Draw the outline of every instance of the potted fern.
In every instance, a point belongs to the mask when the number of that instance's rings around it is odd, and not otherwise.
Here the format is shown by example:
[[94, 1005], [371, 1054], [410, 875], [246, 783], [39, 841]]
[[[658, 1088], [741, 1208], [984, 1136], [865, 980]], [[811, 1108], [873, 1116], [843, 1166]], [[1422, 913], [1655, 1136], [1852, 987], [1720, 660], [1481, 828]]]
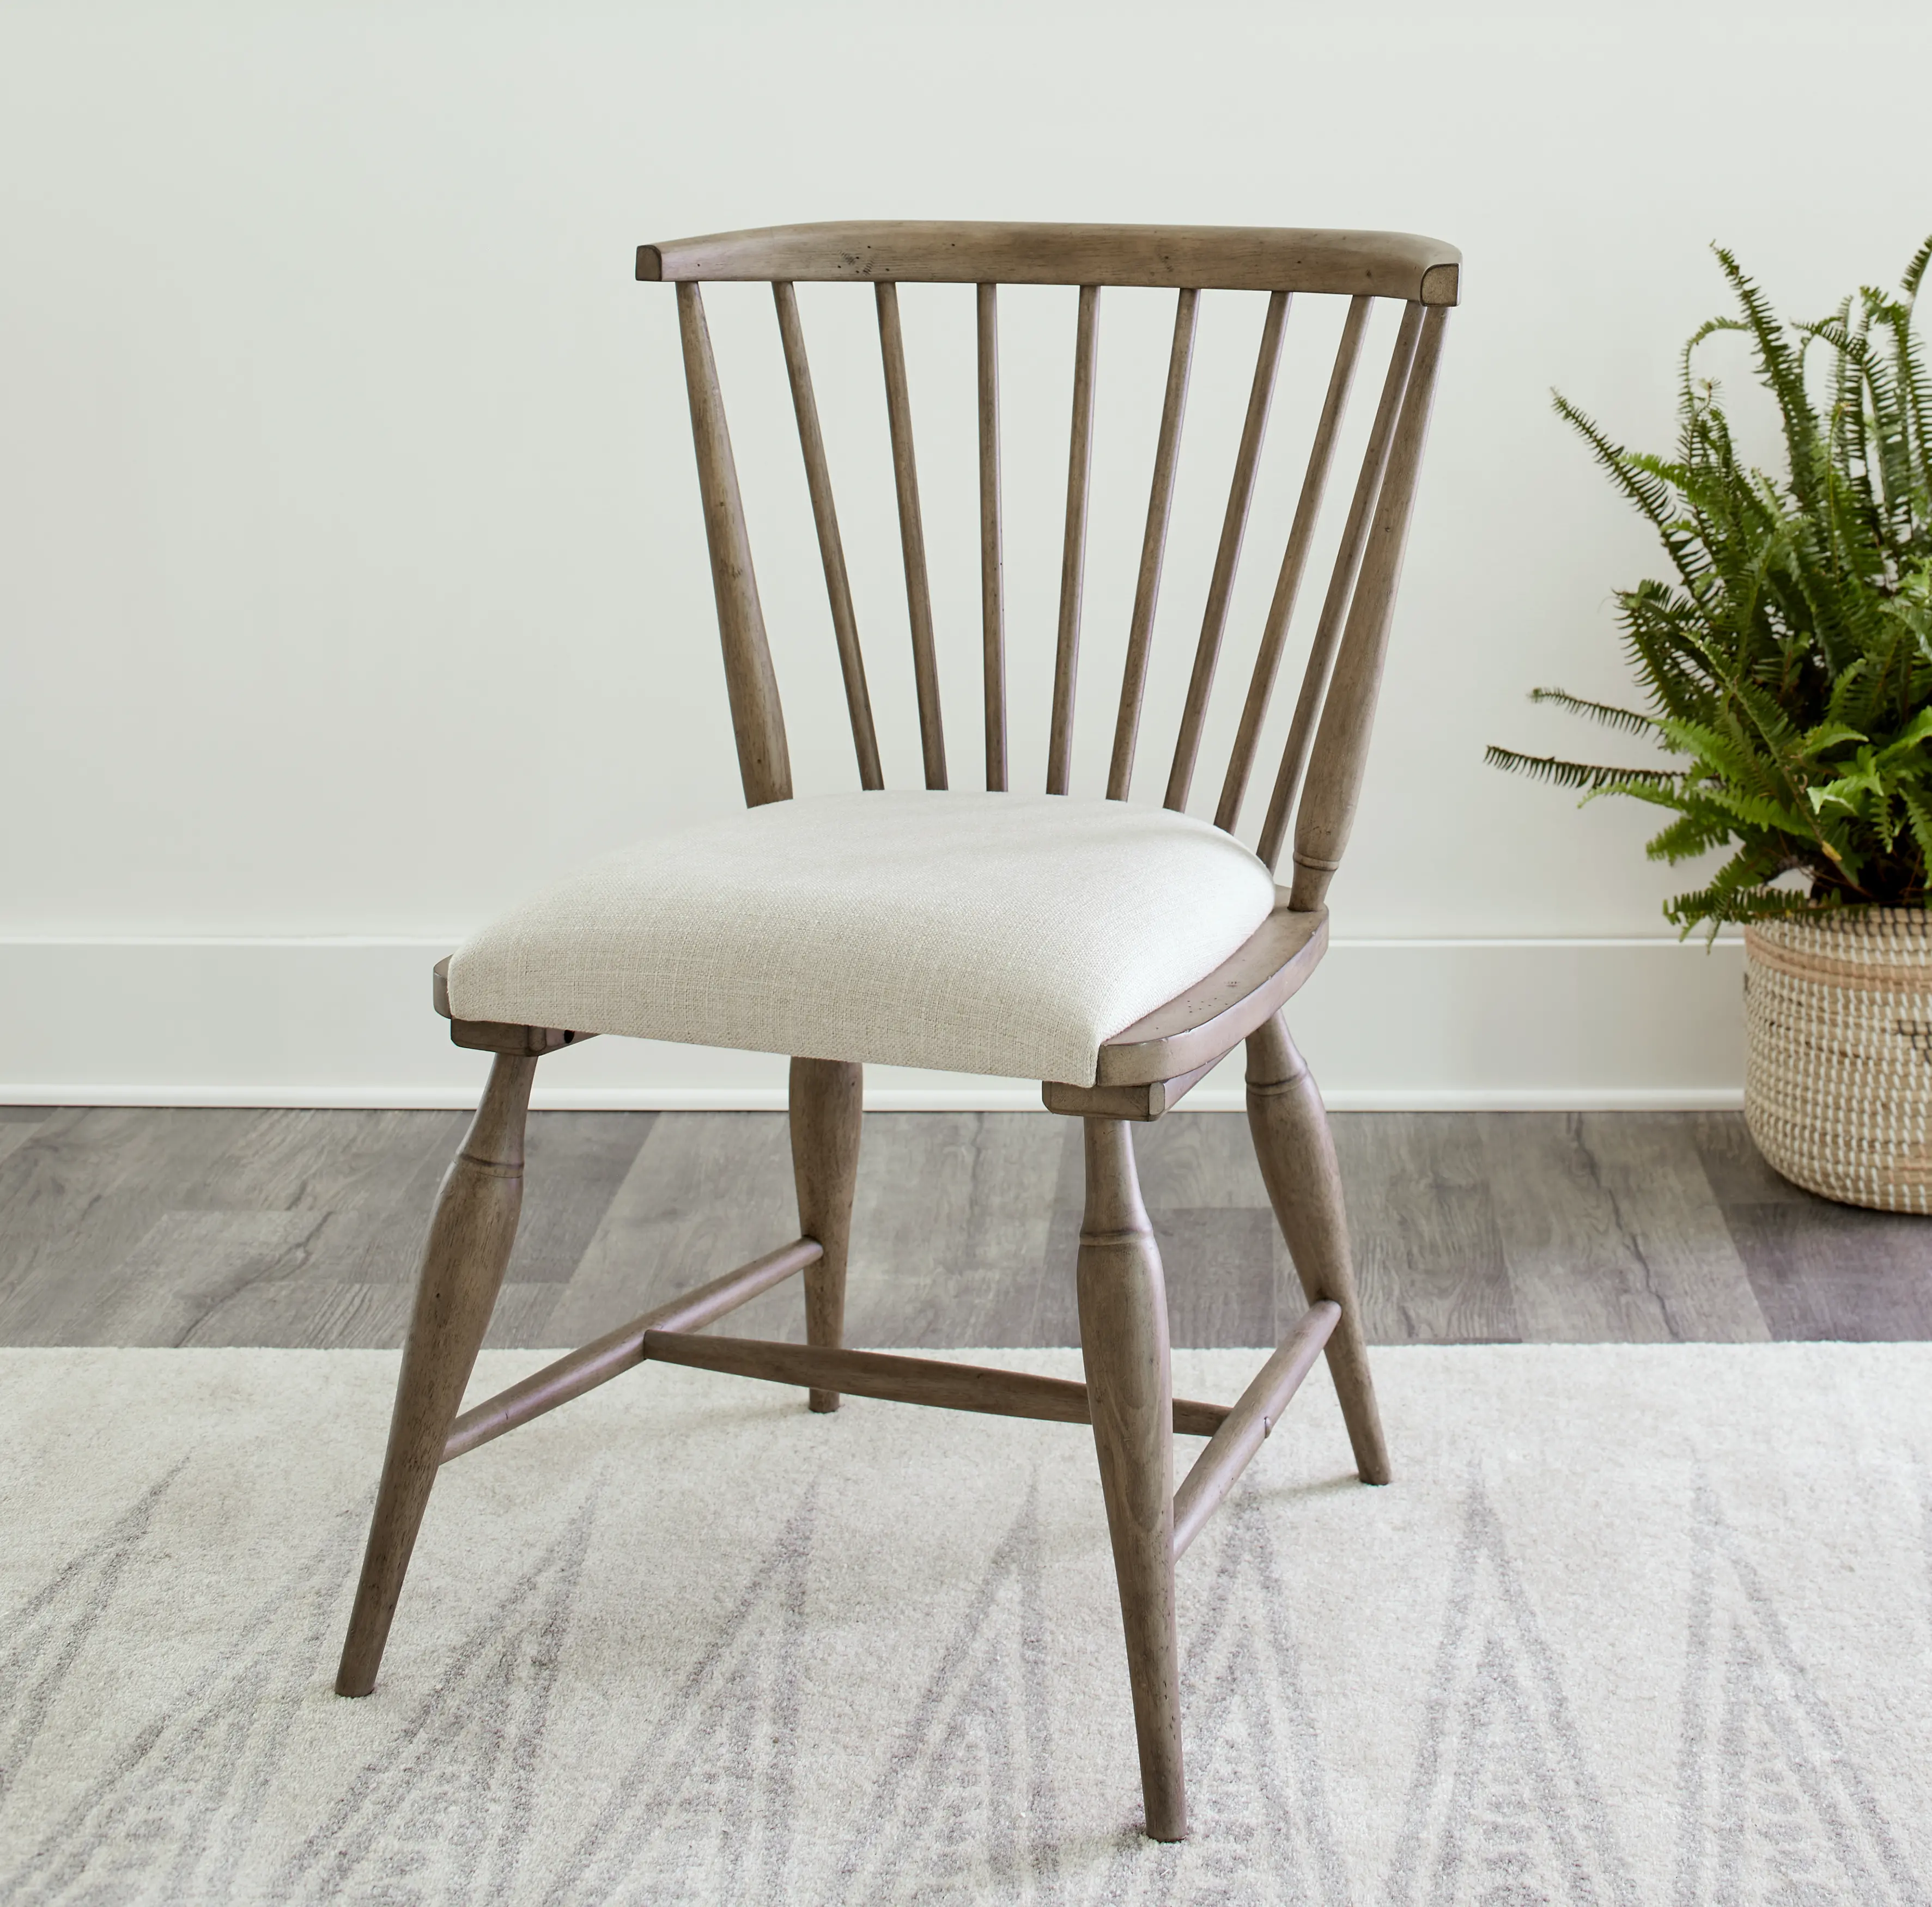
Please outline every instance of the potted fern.
[[[1624, 646], [1645, 706], [1616, 708], [1544, 688], [1531, 697], [1658, 745], [1670, 765], [1600, 766], [1491, 747], [1490, 763], [1595, 796], [1624, 796], [1669, 813], [1647, 852], [1672, 864], [1730, 850], [1702, 884], [1666, 902], [1664, 913], [1684, 931], [1742, 923], [1746, 947], [1747, 1121], [1764, 1156], [1786, 1177], [1830, 1198], [1890, 1210], [1932, 1211], [1932, 389], [1913, 328], [1914, 302], [1932, 251], [1931, 239], [1914, 256], [1897, 297], [1867, 286], [1819, 322], [1784, 324], [1727, 250], [1715, 252], [1740, 311], [1700, 327], [1682, 356], [1679, 441], [1674, 458], [1630, 451], [1559, 395], [1555, 402], [1619, 490], [1658, 532], [1673, 574], [1616, 592]], [[1697, 347], [1719, 331], [1742, 332], [1781, 421], [1786, 469], [1769, 475], [1740, 460], [1719, 385], [1693, 373]]]

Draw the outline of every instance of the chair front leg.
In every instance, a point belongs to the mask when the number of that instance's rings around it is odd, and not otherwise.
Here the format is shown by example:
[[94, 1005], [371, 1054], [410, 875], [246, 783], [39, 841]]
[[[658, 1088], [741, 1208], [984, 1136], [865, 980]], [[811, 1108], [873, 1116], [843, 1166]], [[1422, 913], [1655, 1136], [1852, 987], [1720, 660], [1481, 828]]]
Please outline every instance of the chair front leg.
[[1386, 1485], [1391, 1473], [1364, 1339], [1340, 1174], [1326, 1112], [1318, 1087], [1278, 1012], [1248, 1039], [1246, 1098], [1256, 1156], [1276, 1217], [1309, 1302], [1331, 1300], [1340, 1307], [1342, 1316], [1328, 1342], [1326, 1354], [1362, 1481]]
[[424, 1251], [398, 1383], [385, 1462], [356, 1597], [335, 1685], [340, 1696], [364, 1696], [373, 1689], [406, 1569], [448, 1436], [492, 1312], [517, 1231], [522, 1192], [525, 1125], [536, 1058], [500, 1053], [463, 1146], [443, 1179]]
[[1168, 1328], [1161, 1261], [1138, 1186], [1130, 1126], [1120, 1119], [1085, 1118], [1085, 1205], [1077, 1267], [1078, 1306], [1090, 1411], [1117, 1573], [1142, 1767], [1146, 1834], [1161, 1842], [1184, 1839], [1186, 1825], [1180, 1726], [1173, 1542], [1173, 1469]]
[[[801, 1236], [818, 1242], [824, 1255], [803, 1273], [808, 1343], [832, 1349], [842, 1347], [846, 1279], [862, 1114], [862, 1068], [858, 1063], [793, 1058], [790, 1073], [790, 1127]], [[808, 1392], [809, 1408], [822, 1413], [838, 1409], [840, 1393], [814, 1388]]]

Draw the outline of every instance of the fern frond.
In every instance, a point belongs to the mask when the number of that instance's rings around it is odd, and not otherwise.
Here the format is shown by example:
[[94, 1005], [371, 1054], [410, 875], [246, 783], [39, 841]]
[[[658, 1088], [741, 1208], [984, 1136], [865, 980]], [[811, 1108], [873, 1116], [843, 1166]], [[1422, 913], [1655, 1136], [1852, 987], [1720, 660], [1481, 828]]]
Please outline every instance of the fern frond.
[[1687, 583], [1693, 581], [1696, 573], [1669, 484], [1653, 474], [1634, 465], [1622, 447], [1614, 443], [1593, 420], [1569, 403], [1559, 391], [1551, 393], [1556, 411], [1583, 436], [1600, 465], [1624, 494], [1653, 525]]
[[1645, 844], [1648, 858], [1675, 863], [1702, 856], [1732, 838], [1734, 829], [1732, 817], [1718, 811], [1706, 809], [1701, 805], [1668, 824]]
[[1776, 399], [1784, 427], [1793, 489], [1802, 504], [1809, 500], [1816, 476], [1817, 421], [1804, 380], [1802, 351], [1794, 351], [1788, 341], [1784, 325], [1774, 313], [1757, 284], [1743, 271], [1735, 256], [1723, 246], [1714, 245], [1712, 250], [1743, 310], [1757, 350], [1759, 379]]
[[1932, 262], [1932, 236], [1928, 236], [1914, 254], [1900, 281], [1900, 288], [1905, 293], [1908, 304], [1915, 301], [1929, 262]]
[[1681, 928], [1686, 936], [1701, 922], [1708, 922], [1713, 937], [1720, 923], [1738, 924], [1829, 911], [1829, 904], [1820, 904], [1804, 894], [1788, 889], [1713, 883], [1704, 889], [1673, 898], [1664, 904], [1665, 916]]
[[1485, 763], [1489, 766], [1522, 773], [1557, 786], [1595, 793], [1622, 790], [1629, 785], [1640, 784], [1654, 788], [1675, 788], [1678, 778], [1669, 771], [1584, 764], [1552, 757], [1532, 757], [1492, 745], [1485, 750]]
[[1918, 847], [1922, 860], [1928, 869], [1932, 869], [1932, 801], [1912, 790], [1902, 790], [1902, 798], [1910, 832]]
[[1612, 728], [1633, 734], [1654, 733], [1658, 727], [1655, 718], [1642, 713], [1579, 697], [1554, 688], [1538, 688], [1530, 691], [1528, 699], [1534, 703], [1550, 703]]

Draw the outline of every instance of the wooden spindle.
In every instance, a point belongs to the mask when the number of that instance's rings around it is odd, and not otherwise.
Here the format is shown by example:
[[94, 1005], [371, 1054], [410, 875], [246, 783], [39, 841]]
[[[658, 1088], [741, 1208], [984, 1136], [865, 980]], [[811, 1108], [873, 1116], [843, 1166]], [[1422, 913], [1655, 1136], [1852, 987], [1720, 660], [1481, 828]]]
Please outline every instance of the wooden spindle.
[[1249, 403], [1204, 619], [1163, 805], [1172, 811], [1186, 808], [1264, 436], [1290, 295], [1279, 289], [1270, 294]]
[[[789, 1093], [790, 1135], [801, 1233], [823, 1246], [822, 1258], [805, 1271], [807, 1342], [817, 1347], [842, 1345], [848, 1264], [862, 1120], [862, 1067], [860, 1063], [795, 1057], [790, 1062]], [[840, 1402], [836, 1390], [814, 1388], [809, 1405], [814, 1412], [836, 1411]]]
[[1046, 793], [1064, 795], [1069, 790], [1090, 470], [1099, 286], [1084, 284], [1079, 291], [1062, 573]]
[[1249, 1385], [1178, 1487], [1174, 1497], [1173, 1545], [1177, 1558], [1182, 1555], [1228, 1495], [1322, 1354], [1342, 1315], [1339, 1304], [1326, 1300], [1314, 1305]]
[[1198, 292], [1192, 287], [1179, 290], [1164, 402], [1127, 648], [1107, 791], [1108, 799], [1126, 799], [1130, 790], [1169, 520], [1174, 473], [1184, 415], [1196, 327]]
[[1256, 853], [1273, 871], [1276, 868], [1322, 708], [1336, 647], [1344, 626], [1420, 332], [1421, 307], [1412, 302], [1406, 306], [1394, 348], [1288, 736]]
[[1320, 907], [1346, 845], [1360, 788], [1447, 318], [1448, 306], [1426, 307], [1384, 482], [1311, 757], [1308, 793], [1297, 817], [1291, 906], [1300, 911]]
[[997, 285], [983, 283], [976, 287], [977, 311], [980, 535], [986, 787], [990, 790], [1004, 790], [1007, 786], [1006, 688], [998, 393]]
[[1076, 1291], [1089, 1405], [1115, 1564], [1142, 1773], [1146, 1832], [1154, 1840], [1179, 1840], [1186, 1835], [1174, 1576], [1172, 1397], [1168, 1312], [1160, 1255], [1138, 1187], [1130, 1126], [1114, 1118], [1084, 1119], [1085, 1197], [1076, 1273]]
[[697, 1332], [804, 1268], [822, 1261], [824, 1247], [808, 1237], [793, 1242], [662, 1305], [571, 1353], [464, 1411], [451, 1425], [440, 1461], [447, 1463], [626, 1372], [645, 1360], [644, 1338], [650, 1331]]
[[1366, 294], [1352, 298], [1314, 439], [1300, 493], [1228, 766], [1215, 818], [1216, 826], [1231, 833], [1235, 830], [1317, 521], [1372, 301]]
[[695, 282], [680, 281], [676, 288], [680, 325], [706, 530], [713, 577], [729, 700], [746, 799], [753, 807], [791, 796], [791, 778], [782, 711], [770, 653], [718, 376], [699, 287]]
[[884, 786], [874, 723], [829, 472], [794, 285], [782, 280], [772, 286], [800, 435], [862, 785], [869, 791]]
[[895, 282], [881, 279], [875, 288], [908, 606], [926, 784], [929, 790], [944, 789], [947, 779], [930, 591], [920, 510], [902, 326]]
[[388, 1443], [335, 1688], [340, 1696], [361, 1698], [372, 1692], [395, 1609], [447, 1438], [492, 1315], [517, 1233], [522, 1198], [527, 1108], [537, 1057], [501, 1052], [494, 1058], [484, 1095], [458, 1153], [443, 1178], [422, 1257], [392, 1417]]
[[1390, 1459], [1366, 1352], [1342, 1180], [1330, 1126], [1319, 1090], [1277, 1012], [1249, 1036], [1246, 1047], [1246, 1110], [1258, 1165], [1296, 1273], [1311, 1306], [1332, 1301], [1341, 1313], [1325, 1347], [1329, 1369], [1364, 1483], [1380, 1486], [1391, 1480]]

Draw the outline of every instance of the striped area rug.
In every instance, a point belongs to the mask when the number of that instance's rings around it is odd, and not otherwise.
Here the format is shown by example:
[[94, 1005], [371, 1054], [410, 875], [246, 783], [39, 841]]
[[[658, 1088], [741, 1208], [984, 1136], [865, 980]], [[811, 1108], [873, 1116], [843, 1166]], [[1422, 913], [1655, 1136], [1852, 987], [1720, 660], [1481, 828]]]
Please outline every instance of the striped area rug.
[[[1274, 1903], [1390, 1907], [1926, 1903], [1932, 1878], [1932, 1346], [1411, 1348], [1378, 1354], [1397, 1481], [1381, 1491], [1354, 1482], [1332, 1394], [1313, 1378], [1231, 1503], [1184, 1560], [1180, 1600], [1193, 1838], [1172, 1849], [1143, 1841], [1124, 1666], [1088, 1433], [859, 1401], [820, 1419], [788, 1390], [652, 1366], [452, 1465], [434, 1499], [376, 1695], [351, 1703], [329, 1690], [385, 1429], [394, 1357], [370, 1352], [26, 1351], [0, 1352], [0, 1891], [7, 1903]], [[1231, 1398], [1257, 1358], [1224, 1351], [1177, 1356], [1178, 1389]], [[494, 1388], [543, 1359], [490, 1354], [478, 1383]], [[1010, 1360], [1077, 1374], [1071, 1353]]]

